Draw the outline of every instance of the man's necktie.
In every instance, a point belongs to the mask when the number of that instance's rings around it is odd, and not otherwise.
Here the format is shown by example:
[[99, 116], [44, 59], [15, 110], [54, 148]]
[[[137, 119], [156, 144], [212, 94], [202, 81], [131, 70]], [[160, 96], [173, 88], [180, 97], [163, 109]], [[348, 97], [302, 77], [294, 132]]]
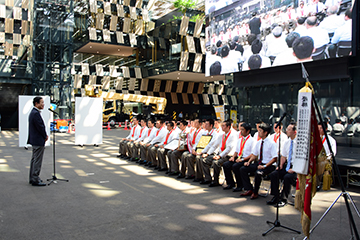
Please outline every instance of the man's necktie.
[[289, 156], [287, 162], [286, 170], [287, 172], [290, 168], [292, 158], [293, 144], [293, 140], [291, 140], [290, 148], [289, 152]]
[[262, 140], [260, 148], [259, 164], [259, 166], [262, 162], [263, 158], [263, 146], [264, 140]]

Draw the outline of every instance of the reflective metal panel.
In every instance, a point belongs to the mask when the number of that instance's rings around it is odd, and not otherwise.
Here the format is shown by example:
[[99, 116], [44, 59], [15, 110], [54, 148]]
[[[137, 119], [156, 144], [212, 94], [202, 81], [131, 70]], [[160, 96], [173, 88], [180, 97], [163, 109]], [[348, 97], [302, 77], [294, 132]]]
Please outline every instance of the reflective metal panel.
[[153, 90], [153, 92], [159, 92], [160, 91], [161, 81], [162, 80], [155, 80]]
[[130, 32], [130, 28], [131, 20], [130, 18], [124, 18], [123, 32], [128, 33]]
[[123, 32], [121, 32], [117, 31], [116, 33], [117, 41], [118, 43], [123, 44], [124, 44], [124, 41]]
[[89, 39], [92, 40], [97, 40], [97, 38], [96, 29], [94, 28], [89, 28]]
[[104, 76], [103, 67], [103, 65], [101, 64], [97, 64], [95, 65], [96, 69], [96, 75], [99, 76]]
[[196, 22], [194, 30], [194, 32], [193, 36], [199, 38], [200, 38], [201, 30], [202, 32], [203, 23], [203, 19], [197, 19]]
[[193, 72], [201, 72], [201, 67], [203, 56], [201, 53], [197, 53], [195, 57], [195, 60], [193, 68]]
[[136, 78], [130, 78], [129, 85], [129, 90], [134, 91], [135, 90]]
[[193, 93], [194, 86], [194, 82], [189, 82], [188, 85], [187, 93]]
[[142, 68], [136, 67], [134, 68], [135, 72], [135, 76], [137, 79], [141, 79], [142, 78], [141, 69]]
[[189, 17], [183, 17], [181, 22], [179, 34], [180, 35], [186, 36], [188, 28], [189, 22]]
[[110, 31], [106, 29], [104, 29], [103, 32], [103, 40], [106, 42], [111, 42], [111, 40]]
[[189, 52], [181, 52], [181, 56], [179, 70], [184, 71], [188, 70], [187, 69], [188, 64]]
[[118, 77], [115, 84], [116, 90], [122, 90], [123, 86], [123, 78], [122, 77]]
[[177, 93], [181, 93], [183, 91], [183, 87], [184, 83], [183, 81], [178, 81], [177, 83], [177, 87], [176, 91]]
[[173, 81], [169, 80], [167, 80], [166, 83], [165, 92], [171, 92], [172, 86]]
[[89, 75], [90, 73], [89, 68], [89, 64], [87, 63], [82, 63], [81, 66], [81, 71], [83, 75]]
[[183, 104], [189, 104], [189, 101], [187, 93], [182, 93], [182, 96]]
[[124, 10], [122, 5], [118, 4], [116, 5], [117, 7], [117, 12], [118, 16], [123, 18], [124, 16]]
[[101, 29], [102, 31], [104, 24], [104, 14], [102, 13], [98, 13], [96, 16], [96, 29]]
[[194, 102], [193, 103], [197, 105], [199, 105], [200, 104], [199, 99], [197, 94], [192, 94], [193, 100]]
[[210, 105], [209, 97], [208, 94], [202, 94], [203, 97], [203, 101], [205, 105]]
[[141, 81], [141, 85], [140, 90], [143, 91], [147, 91], [148, 87], [148, 79], [142, 79]]
[[172, 104], [178, 104], [178, 98], [176, 93], [171, 93]]
[[107, 15], [111, 15], [111, 3], [109, 2], [104, 2], [104, 13]]
[[118, 16], [113, 15], [111, 16], [110, 25], [110, 29], [108, 30], [112, 31], [116, 31], [117, 26]]
[[90, 75], [89, 78], [89, 83], [87, 84], [91, 85], [95, 85], [96, 83], [97, 76], [95, 75]]

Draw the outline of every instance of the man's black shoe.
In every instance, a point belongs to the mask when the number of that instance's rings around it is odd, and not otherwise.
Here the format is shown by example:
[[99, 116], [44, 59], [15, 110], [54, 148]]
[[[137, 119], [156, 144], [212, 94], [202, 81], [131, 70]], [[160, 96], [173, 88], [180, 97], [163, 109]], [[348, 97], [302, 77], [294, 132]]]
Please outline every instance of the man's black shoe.
[[33, 181], [32, 186], [46, 186], [46, 184], [41, 182], [34, 182]]
[[211, 182], [209, 185], [209, 187], [211, 187], [222, 186], [217, 182]]
[[165, 168], [159, 168], [158, 171], [167, 171], [169, 169]]
[[200, 178], [196, 178], [192, 181], [195, 182], [200, 182], [204, 180], [205, 179]]
[[225, 187], [223, 187], [223, 190], [228, 190], [233, 189], [234, 186], [232, 185], [228, 185]]
[[275, 195], [272, 199], [266, 202], [268, 205], [275, 205], [278, 201], [277, 197]]
[[180, 173], [179, 175], [178, 173], [177, 179], [180, 179], [186, 177]]
[[[283, 207], [287, 205], [287, 199], [281, 199], [283, 200], [279, 201], [278, 206], [279, 207]], [[276, 204], [273, 206], [276, 207]]]
[[243, 188], [241, 187], [237, 187], [235, 188], [234, 186], [233, 191], [234, 192], [241, 192]]
[[206, 184], [210, 184], [211, 182], [212, 181], [207, 181], [203, 180], [199, 182], [201, 183], [199, 184], [205, 185]]
[[179, 174], [180, 173], [176, 171], [175, 172], [171, 172], [170, 171], [169, 176], [178, 176]]
[[185, 179], [195, 179], [195, 176], [193, 175], [189, 175], [191, 176], [186, 176]]

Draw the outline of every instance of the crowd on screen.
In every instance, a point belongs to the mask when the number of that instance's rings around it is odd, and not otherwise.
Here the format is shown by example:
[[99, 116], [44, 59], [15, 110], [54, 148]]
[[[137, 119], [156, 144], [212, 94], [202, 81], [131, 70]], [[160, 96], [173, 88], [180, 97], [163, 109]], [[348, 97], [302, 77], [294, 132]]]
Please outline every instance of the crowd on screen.
[[328, 0], [324, 3], [318, 0], [299, 1], [299, 7], [295, 8], [291, 5], [286, 7], [278, 8], [266, 13], [259, 14], [253, 12], [251, 17], [240, 21], [235, 21], [231, 17], [227, 19], [216, 22], [214, 17], [206, 29], [207, 35], [206, 74], [208, 76], [269, 67], [328, 58], [351, 55], [352, 23], [352, 12], [350, 7], [343, 12], [340, 11], [341, 0]]
[[[233, 124], [232, 120], [221, 121], [214, 119], [187, 121], [183, 120], [179, 122], [171, 121], [138, 119], [138, 117], [133, 117], [133, 125], [128, 136], [120, 140], [118, 157], [129, 160], [180, 179], [191, 180], [204, 186], [213, 187], [222, 186], [224, 190], [231, 190], [251, 199], [258, 199], [261, 181], [265, 175], [271, 180], [271, 193], [274, 197], [266, 203], [272, 205], [280, 202], [281, 207], [285, 205], [290, 192], [291, 186], [296, 182], [296, 173], [292, 170], [296, 141], [296, 123], [290, 123], [286, 128], [285, 133], [282, 124], [276, 124], [272, 127], [268, 124], [260, 121], [256, 125], [257, 132], [251, 135], [252, 125], [245, 123]], [[323, 127], [319, 124], [319, 130], [327, 156], [331, 159], [331, 154], [325, 139]], [[336, 155], [336, 141], [329, 135], [329, 140], [332, 150]], [[201, 147], [202, 136], [207, 136], [209, 142]], [[279, 194], [279, 179], [283, 180], [282, 190]], [[226, 179], [221, 183], [220, 176], [222, 170]], [[253, 184], [250, 180], [249, 173], [254, 175]], [[281, 161], [277, 161], [279, 155]]]

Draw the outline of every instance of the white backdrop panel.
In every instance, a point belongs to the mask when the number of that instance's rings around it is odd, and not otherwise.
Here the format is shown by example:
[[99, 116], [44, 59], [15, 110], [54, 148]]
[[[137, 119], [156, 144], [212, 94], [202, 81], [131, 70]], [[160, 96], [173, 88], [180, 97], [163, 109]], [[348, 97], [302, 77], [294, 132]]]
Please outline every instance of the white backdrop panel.
[[76, 97], [75, 102], [75, 145], [94, 144], [102, 144], [102, 138], [103, 134], [102, 125], [102, 117], [103, 99], [101, 98], [80, 97]]
[[[28, 146], [27, 142], [28, 138], [28, 118], [30, 113], [33, 108], [33, 99], [35, 96], [20, 95], [22, 96], [19, 96], [19, 102], [18, 106], [19, 112], [18, 111], [19, 117], [19, 147], [21, 147]], [[48, 96], [41, 96], [44, 100], [45, 105], [43, 110], [41, 111], [41, 115], [44, 121], [46, 129], [47, 134], [49, 137], [48, 141], [45, 144], [45, 146], [50, 146], [50, 124], [52, 121], [52, 114], [48, 109], [50, 106], [50, 97]]]

